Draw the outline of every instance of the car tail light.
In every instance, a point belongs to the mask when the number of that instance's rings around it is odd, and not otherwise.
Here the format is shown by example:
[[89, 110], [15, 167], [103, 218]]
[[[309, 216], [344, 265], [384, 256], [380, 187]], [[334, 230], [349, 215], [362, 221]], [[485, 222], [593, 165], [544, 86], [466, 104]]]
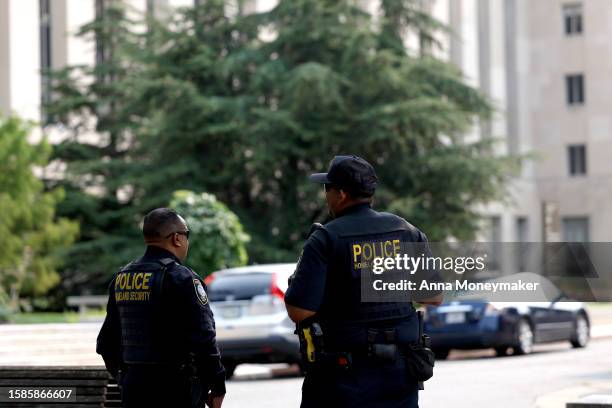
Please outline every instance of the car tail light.
[[281, 299], [282, 300], [284, 300], [284, 292], [279, 287], [277, 283], [278, 275], [275, 273], [272, 274], [271, 286], [270, 291], [271, 295], [275, 296]]
[[215, 278], [214, 274], [209, 274], [204, 280], [204, 282], [207, 287], [210, 286], [210, 285]]
[[281, 313], [285, 313], [284, 298], [284, 293], [277, 283], [278, 275], [273, 272], [270, 287], [270, 294], [258, 295], [252, 298], [249, 310], [249, 315], [265, 315]]

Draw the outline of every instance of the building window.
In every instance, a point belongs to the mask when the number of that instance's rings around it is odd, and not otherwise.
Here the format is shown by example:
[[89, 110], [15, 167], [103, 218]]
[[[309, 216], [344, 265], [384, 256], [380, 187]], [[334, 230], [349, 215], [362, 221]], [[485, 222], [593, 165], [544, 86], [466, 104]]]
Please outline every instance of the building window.
[[563, 6], [564, 29], [566, 35], [578, 35], [582, 33], [583, 29], [583, 15], [582, 4], [567, 4]]
[[516, 249], [516, 264], [519, 273], [527, 270], [527, 261], [529, 257], [528, 230], [528, 221], [527, 217], [520, 216], [516, 218], [516, 241], [518, 245]]
[[502, 233], [501, 218], [498, 216], [492, 216], [487, 220], [486, 231], [488, 238], [489, 247], [487, 261], [487, 268], [491, 271], [499, 271], [501, 266], [501, 249]]
[[566, 99], [568, 105], [580, 105], [584, 104], [585, 99], [584, 92], [584, 74], [574, 74], [572, 75], [566, 75]]
[[589, 242], [589, 217], [566, 217], [562, 219], [563, 238], [564, 242]]
[[516, 236], [517, 242], [528, 242], [528, 222], [527, 217], [519, 216], [521, 217], [517, 217], [516, 222]]
[[586, 145], [568, 145], [568, 165], [569, 175], [573, 176], [586, 175], [587, 171], [586, 152]]
[[48, 76], [48, 72], [52, 67], [52, 48], [51, 19], [51, 0], [39, 0], [40, 50], [41, 91], [41, 112], [42, 122], [46, 123], [47, 120], [44, 108], [51, 100], [51, 82]]

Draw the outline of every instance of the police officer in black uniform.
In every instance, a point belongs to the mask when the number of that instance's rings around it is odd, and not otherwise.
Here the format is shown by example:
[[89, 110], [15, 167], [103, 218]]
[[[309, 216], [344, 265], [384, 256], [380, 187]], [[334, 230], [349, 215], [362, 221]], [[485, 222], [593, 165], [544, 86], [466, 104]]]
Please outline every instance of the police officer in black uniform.
[[109, 287], [109, 298], [106, 317], [97, 341], [97, 353], [101, 354], [108, 370], [119, 382], [124, 407], [201, 407], [205, 404], [216, 408], [221, 406], [225, 392], [225, 374], [216, 342], [215, 325], [203, 281], [195, 272], [182, 264], [187, 256], [189, 245], [189, 231], [183, 218], [171, 209], [162, 208], [151, 211], [144, 219], [143, 234], [147, 246], [145, 255], [122, 268], [114, 277]]
[[[411, 375], [407, 367], [408, 345], [418, 342], [419, 322], [412, 302], [362, 302], [361, 295], [361, 267], [375, 256], [393, 256], [402, 243], [420, 243], [428, 248], [426, 235], [403, 219], [393, 214], [377, 212], [371, 208], [372, 198], [378, 181], [373, 166], [358, 156], [335, 156], [327, 172], [310, 175], [311, 182], [324, 184], [328, 208], [333, 220], [324, 225], [314, 225], [303, 251], [285, 296], [285, 301], [289, 316], [298, 326], [299, 335], [303, 327], [308, 327], [307, 334], [301, 340], [302, 354], [319, 361], [309, 364], [306, 360], [306, 375], [302, 390], [302, 407], [418, 407], [419, 380]], [[442, 296], [435, 293], [419, 299], [419, 303], [437, 305], [441, 304]], [[323, 346], [325, 353], [315, 355], [313, 349]]]

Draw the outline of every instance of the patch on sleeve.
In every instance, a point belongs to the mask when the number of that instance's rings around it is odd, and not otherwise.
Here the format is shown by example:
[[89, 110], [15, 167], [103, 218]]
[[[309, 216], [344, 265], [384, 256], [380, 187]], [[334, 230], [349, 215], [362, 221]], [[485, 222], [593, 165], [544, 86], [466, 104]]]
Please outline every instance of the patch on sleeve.
[[193, 280], [196, 293], [196, 295], [202, 304], [205, 305], [208, 303], [208, 298], [205, 290], [201, 281], [197, 279]]

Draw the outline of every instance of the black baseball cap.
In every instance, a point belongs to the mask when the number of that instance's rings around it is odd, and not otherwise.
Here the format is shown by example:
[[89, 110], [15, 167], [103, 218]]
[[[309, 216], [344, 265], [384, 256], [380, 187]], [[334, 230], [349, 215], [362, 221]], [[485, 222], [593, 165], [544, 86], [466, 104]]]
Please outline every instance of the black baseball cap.
[[331, 162], [327, 173], [319, 173], [311, 174], [309, 178], [312, 182], [323, 184], [330, 184], [336, 187], [344, 189], [353, 195], [361, 195], [370, 196], [374, 194], [378, 180], [374, 169], [372, 165], [362, 158], [354, 155], [344, 155], [342, 156], [335, 156]]

